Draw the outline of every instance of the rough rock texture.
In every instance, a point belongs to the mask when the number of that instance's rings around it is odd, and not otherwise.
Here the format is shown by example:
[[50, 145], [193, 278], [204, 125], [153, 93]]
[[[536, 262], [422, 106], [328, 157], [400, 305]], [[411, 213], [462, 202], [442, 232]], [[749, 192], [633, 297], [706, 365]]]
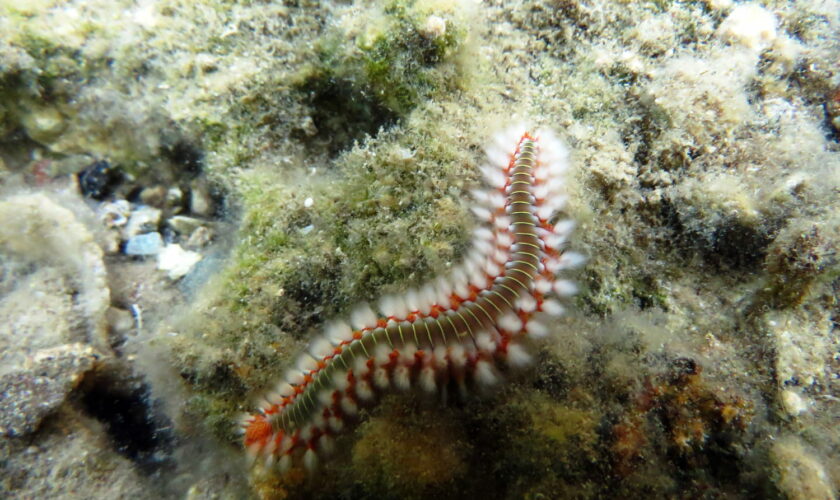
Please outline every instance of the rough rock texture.
[[[0, 252], [15, 260], [54, 268], [73, 288], [72, 307], [78, 308], [78, 320], [82, 322], [83, 336], [77, 339], [67, 338], [63, 341], [79, 340], [88, 342], [104, 352], [110, 351], [105, 313], [110, 305], [110, 297], [102, 250], [89, 229], [79, 221], [73, 212], [50, 199], [45, 193], [15, 195], [0, 201]], [[34, 293], [25, 286], [17, 286], [13, 293], [24, 294], [10, 298], [9, 307], [17, 307], [17, 314], [10, 310], [11, 315], [24, 323], [18, 327], [34, 329], [29, 331], [16, 331], [13, 324], [5, 326], [13, 328], [4, 337], [14, 336], [21, 341], [16, 349], [30, 342], [37, 342], [43, 334], [62, 338], [62, 325], [66, 325], [67, 317], [57, 318], [56, 331], [50, 331], [54, 323], [46, 321], [28, 301], [43, 299], [43, 295]], [[63, 287], [53, 285], [44, 290], [50, 295], [61, 301]], [[37, 323], [42, 322], [40, 326], [26, 325], [27, 322]], [[63, 328], [79, 329], [79, 325], [71, 325]], [[44, 312], [51, 313], [51, 307], [45, 307]], [[40, 281], [37, 277], [33, 285], [38, 286]]]
[[28, 361], [23, 369], [12, 371], [0, 376], [0, 435], [18, 436], [34, 431], [44, 417], [50, 414], [64, 402], [72, 389], [78, 384], [85, 372], [91, 369], [100, 357], [91, 347], [80, 344], [69, 344], [38, 351]]
[[5, 457], [1, 466], [0, 492], [4, 498], [132, 498], [143, 499], [160, 498], [157, 488], [151, 480], [140, 475], [132, 462], [113, 451], [102, 424], [73, 408], [67, 407], [48, 420], [35, 439], [0, 439], [0, 452]]

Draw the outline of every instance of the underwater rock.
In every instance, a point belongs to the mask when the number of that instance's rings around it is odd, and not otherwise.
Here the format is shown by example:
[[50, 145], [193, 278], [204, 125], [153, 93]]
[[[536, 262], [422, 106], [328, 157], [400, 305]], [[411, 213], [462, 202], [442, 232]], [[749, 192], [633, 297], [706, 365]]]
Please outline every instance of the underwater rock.
[[115, 188], [119, 185], [123, 178], [122, 173], [118, 170], [112, 167], [108, 161], [100, 160], [93, 163], [81, 171], [78, 175], [79, 185], [83, 195], [96, 200], [103, 200], [112, 194]]
[[179, 244], [168, 244], [158, 253], [158, 269], [167, 272], [169, 279], [176, 280], [188, 274], [197, 263], [202, 259], [202, 255], [196, 252], [183, 249]]
[[777, 485], [784, 495], [790, 500], [832, 500], [836, 498], [829, 478], [824, 467], [816, 457], [806, 450], [801, 441], [793, 437], [788, 437], [779, 440], [774, 443], [770, 451], [770, 456], [774, 466], [777, 470], [778, 476], [776, 480]]
[[163, 246], [163, 239], [160, 233], [156, 232], [151, 232], [131, 237], [127, 242], [124, 250], [124, 254], [136, 256], [149, 256], [158, 254]]
[[4, 374], [0, 379], [0, 435], [18, 436], [35, 431], [43, 418], [51, 413], [66, 400], [67, 396], [78, 383], [84, 374], [95, 366], [96, 361], [101, 357], [92, 347], [76, 343], [41, 350], [29, 359], [29, 366], [24, 369]]
[[161, 218], [161, 210], [150, 206], [143, 205], [138, 207], [131, 212], [127, 223], [123, 231], [123, 240], [130, 240], [134, 237], [142, 234], [157, 231]]
[[[46, 194], [39, 193], [13, 196], [0, 201], [0, 253], [7, 253], [13, 260], [40, 266], [42, 271], [51, 275], [52, 279], [67, 280], [65, 287], [49, 287], [46, 295], [36, 295], [30, 290], [20, 288], [15, 291], [20, 295], [18, 303], [29, 307], [15, 307], [14, 322], [38, 323], [39, 317], [50, 312], [49, 308], [41, 309], [31, 306], [50, 299], [57, 304], [67, 302], [66, 288], [72, 289], [72, 301], [66, 305], [79, 319], [83, 336], [76, 334], [80, 329], [78, 325], [67, 329], [67, 336], [63, 341], [84, 341], [104, 352], [110, 352], [105, 314], [110, 304], [110, 295], [102, 250], [87, 227], [77, 219], [73, 212], [48, 198]], [[44, 347], [55, 345], [54, 340], [37, 346]], [[62, 317], [58, 324], [66, 323], [69, 319]], [[53, 338], [53, 332], [49, 332], [47, 338]], [[8, 317], [3, 323], [12, 323]], [[39, 329], [46, 330], [46, 324]]]

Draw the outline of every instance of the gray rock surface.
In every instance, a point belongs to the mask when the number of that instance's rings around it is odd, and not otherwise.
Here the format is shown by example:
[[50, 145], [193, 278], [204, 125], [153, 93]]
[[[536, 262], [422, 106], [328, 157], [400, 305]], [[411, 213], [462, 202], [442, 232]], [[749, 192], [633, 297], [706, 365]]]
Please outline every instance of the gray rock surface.
[[0, 377], [0, 436], [18, 436], [35, 431], [45, 417], [56, 410], [64, 401], [86, 372], [93, 368], [101, 356], [92, 347], [76, 343], [41, 350], [29, 359], [26, 368], [7, 373]]

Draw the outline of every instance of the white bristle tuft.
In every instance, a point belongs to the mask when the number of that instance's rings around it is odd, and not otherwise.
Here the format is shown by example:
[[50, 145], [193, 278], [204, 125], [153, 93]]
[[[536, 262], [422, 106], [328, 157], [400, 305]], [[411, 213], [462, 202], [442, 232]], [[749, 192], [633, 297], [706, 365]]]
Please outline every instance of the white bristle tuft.
[[470, 195], [475, 202], [481, 205], [486, 205], [490, 203], [490, 192], [486, 190], [482, 189], [475, 189], [470, 191]]
[[509, 253], [497, 247], [491, 256], [491, 259], [498, 265], [502, 265], [509, 260]]
[[[370, 369], [367, 362], [367, 358], [362, 356], [358, 356], [353, 359], [353, 363], [352, 367], [353, 369], [354, 375], [357, 379], [365, 376], [369, 373]], [[361, 352], [363, 350], [354, 348], [354, 352]], [[361, 340], [359, 340], [353, 343], [361, 345]]]
[[492, 365], [487, 360], [479, 360], [475, 366], [475, 380], [482, 385], [487, 387], [495, 385], [498, 380], [498, 378]]
[[289, 452], [292, 447], [294, 443], [292, 437], [287, 434], [282, 439], [279, 446], [278, 451], [279, 454], [285, 454]]
[[318, 364], [316, 359], [315, 359], [307, 353], [302, 353], [298, 358], [296, 365], [299, 370], [305, 374], [317, 369]]
[[391, 295], [385, 295], [379, 300], [378, 305], [378, 309], [381, 315], [386, 318], [393, 317], [404, 317], [398, 315], [397, 312], [398, 307], [397, 303], [398, 297]]
[[238, 415], [236, 419], [238, 428], [239, 427], [244, 433], [244, 429], [250, 425], [254, 419], [252, 414], [242, 412]]
[[569, 237], [555, 234], [550, 234], [543, 238], [543, 241], [548, 248], [559, 250], [564, 246], [568, 238]]
[[340, 432], [344, 426], [343, 422], [340, 418], [335, 416], [331, 416], [328, 420], [328, 424], [331, 430], [335, 432]]
[[481, 206], [472, 206], [471, 210], [476, 217], [477, 218], [482, 221], [491, 221], [493, 217], [491, 212], [488, 208]]
[[540, 220], [544, 221], [549, 219], [556, 211], [552, 205], [547, 203], [544, 203], [537, 207], [536, 215]]
[[481, 226], [474, 229], [473, 234], [473, 241], [486, 241], [488, 242], [494, 240], [494, 235], [492, 231], [487, 227]]
[[326, 338], [322, 337], [318, 337], [311, 343], [308, 350], [311, 355], [318, 360], [322, 360], [326, 357], [332, 354], [334, 350], [333, 345]]
[[265, 396], [268, 401], [272, 406], [277, 405], [278, 405], [282, 402], [283, 398], [281, 395], [276, 392], [268, 392]]
[[525, 367], [531, 364], [533, 360], [532, 356], [527, 351], [522, 345], [515, 343], [508, 344], [507, 355], [507, 361], [510, 366], [516, 368], [520, 368]]
[[487, 332], [480, 332], [476, 337], [476, 345], [480, 351], [488, 353], [493, 353], [496, 349], [496, 344], [491, 335]]
[[278, 460], [278, 468], [281, 473], [287, 473], [291, 468], [292, 462], [291, 455], [285, 454]]
[[406, 305], [410, 312], [414, 312], [418, 311], [420, 299], [419, 294], [417, 290], [412, 288], [406, 292], [405, 297]]
[[333, 454], [335, 450], [335, 441], [333, 437], [326, 434], [322, 434], [318, 440], [318, 447], [324, 455], [328, 456]]
[[433, 366], [430, 364], [422, 368], [419, 375], [419, 379], [420, 387], [427, 392], [431, 393], [436, 391], [437, 387], [435, 378], [436, 376]]
[[561, 279], [555, 281], [553, 285], [553, 289], [556, 294], [563, 297], [575, 296], [578, 292], [578, 287], [575, 282], [569, 280], [565, 280]]
[[526, 332], [533, 338], [543, 338], [548, 335], [549, 331], [545, 324], [538, 320], [531, 318], [527, 323], [525, 327]]
[[450, 362], [452, 366], [459, 369], [464, 367], [467, 361], [466, 351], [462, 344], [456, 344], [449, 348], [448, 357]]
[[567, 236], [571, 234], [574, 229], [576, 225], [575, 221], [570, 219], [566, 220], [558, 221], [553, 228], [553, 233], [557, 235], [563, 236]]
[[281, 382], [275, 387], [275, 391], [280, 395], [284, 397], [290, 396], [294, 394], [294, 390], [293, 386], [286, 382]]
[[427, 315], [431, 312], [431, 308], [435, 301], [435, 291], [433, 286], [429, 284], [425, 284], [420, 290], [420, 299], [418, 311], [423, 315]]
[[549, 280], [542, 276], [539, 276], [535, 279], [534, 284], [536, 292], [540, 294], [544, 294], [549, 293], [552, 289], [552, 284]]
[[[555, 274], [562, 270], [563, 268], [560, 261], [560, 257], [546, 257], [544, 266], [550, 273]], [[549, 286], [549, 291], [551, 288]]]
[[504, 169], [509, 165], [510, 159], [510, 151], [507, 151], [504, 147], [497, 143], [492, 143], [485, 148], [485, 153], [489, 162], [495, 167]]
[[507, 177], [503, 171], [497, 168], [492, 167], [488, 165], [480, 167], [480, 171], [487, 185], [494, 188], [502, 188], [507, 183]]
[[374, 351], [374, 361], [376, 365], [381, 366], [385, 365], [390, 362], [390, 358], [391, 348], [385, 343], [380, 343], [375, 346]]
[[531, 294], [527, 293], [523, 293], [519, 298], [517, 302], [518, 307], [522, 312], [529, 313], [535, 311], [537, 305], [536, 300]]
[[442, 344], [438, 344], [433, 351], [433, 358], [432, 362], [435, 367], [440, 370], [444, 370], [448, 367], [447, 350], [446, 346]]
[[487, 276], [494, 277], [498, 276], [501, 272], [501, 267], [492, 260], [488, 260], [484, 265], [484, 272]]
[[498, 318], [498, 323], [499, 327], [506, 331], [510, 333], [516, 333], [520, 331], [522, 327], [522, 321], [516, 314], [512, 313], [508, 313], [503, 315]]
[[370, 328], [376, 325], [377, 321], [377, 317], [371, 308], [367, 304], [363, 304], [355, 309], [351, 314], [350, 322], [354, 329], [359, 330]]
[[273, 433], [268, 440], [263, 453], [270, 456], [274, 454], [278, 446], [277, 439], [277, 433]]
[[354, 390], [359, 399], [363, 401], [370, 401], [373, 399], [374, 395], [372, 388], [370, 384], [367, 380], [357, 380]]
[[304, 380], [304, 375], [301, 371], [292, 369], [287, 371], [285, 377], [285, 381], [292, 385], [297, 386], [303, 384]]
[[470, 280], [470, 284], [474, 286], [479, 289], [484, 289], [488, 286], [488, 281], [487, 277], [484, 273], [484, 269], [478, 270], [471, 276]]
[[313, 449], [309, 448], [304, 454], [303, 461], [305, 469], [309, 472], [313, 472], [316, 468], [318, 464], [318, 460], [317, 455]]
[[375, 368], [372, 379], [375, 386], [380, 389], [386, 389], [389, 387], [390, 383], [388, 372], [384, 367]]
[[345, 415], [354, 416], [358, 413], [358, 406], [354, 400], [350, 396], [345, 395], [341, 400], [340, 406]]
[[436, 288], [437, 304], [438, 304], [445, 308], [448, 308], [449, 298], [453, 291], [453, 285], [447, 278], [443, 277], [439, 277], [436, 281]]
[[585, 263], [586, 259], [583, 255], [575, 252], [569, 252], [567, 251], [562, 254], [560, 258], [560, 264], [563, 269], [575, 269], [580, 267]]
[[323, 406], [328, 406], [332, 404], [334, 391], [330, 390], [322, 390], [317, 393], [316, 397], [319, 403]]
[[340, 370], [335, 372], [332, 378], [333, 387], [337, 390], [342, 392], [346, 391], [349, 386], [349, 382], [347, 373]]
[[549, 300], [544, 300], [541, 306], [541, 310], [553, 316], [560, 316], [565, 313], [565, 309], [560, 303], [555, 300]]
[[452, 276], [453, 284], [453, 291], [457, 296], [462, 298], [466, 297], [469, 293], [468, 286], [469, 281], [466, 272], [463, 267], [458, 267], [453, 270]]
[[511, 247], [514, 241], [513, 236], [509, 233], [503, 232], [498, 233], [496, 238], [497, 244], [500, 248], [506, 249]]
[[307, 425], [301, 429], [300, 436], [301, 440], [307, 441], [313, 436], [314, 432], [313, 426], [311, 425]]
[[[400, 352], [400, 362], [407, 366], [413, 366], [415, 359], [415, 354], [417, 351], [417, 347], [412, 343], [407, 343]], [[403, 330], [407, 332], [411, 332], [411, 327], [409, 326], [406, 328], [404, 325]]]
[[406, 391], [410, 389], [411, 382], [410, 381], [410, 373], [409, 368], [401, 364], [395, 367], [393, 375], [394, 380], [394, 384], [396, 388], [402, 391]]
[[495, 247], [492, 241], [483, 239], [476, 239], [473, 243], [473, 248], [475, 249], [476, 257], [488, 255]]
[[506, 202], [506, 197], [497, 191], [494, 191], [488, 194], [488, 205], [494, 208], [494, 209], [498, 209], [504, 207]]
[[353, 336], [353, 332], [349, 325], [342, 321], [334, 321], [327, 326], [326, 333], [327, 339], [335, 345], [337, 345], [343, 342], [352, 340]]
[[261, 444], [257, 442], [250, 445], [246, 448], [246, 459], [249, 466], [253, 465], [261, 450]]
[[511, 221], [510, 217], [506, 216], [500, 216], [494, 219], [494, 224], [498, 231], [505, 231], [510, 229]]

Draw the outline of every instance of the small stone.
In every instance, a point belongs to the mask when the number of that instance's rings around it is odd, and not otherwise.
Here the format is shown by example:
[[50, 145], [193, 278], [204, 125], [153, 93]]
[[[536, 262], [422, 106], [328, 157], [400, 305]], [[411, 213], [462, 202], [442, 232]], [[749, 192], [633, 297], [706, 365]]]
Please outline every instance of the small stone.
[[163, 245], [163, 240], [161, 234], [157, 232], [152, 232], [150, 233], [140, 234], [129, 239], [125, 246], [124, 253], [128, 255], [143, 256], [149, 256], [159, 254]]
[[110, 163], [104, 160], [99, 160], [87, 166], [78, 173], [78, 179], [80, 190], [84, 196], [97, 200], [103, 200], [112, 194], [115, 188], [122, 182], [123, 178], [122, 172], [111, 166]]
[[188, 274], [197, 263], [202, 259], [202, 255], [196, 252], [183, 249], [179, 244], [170, 244], [163, 248], [158, 255], [158, 269], [167, 272], [169, 279], [176, 280]]
[[786, 412], [792, 417], [796, 417], [808, 410], [808, 403], [796, 391], [789, 389], [781, 391], [781, 402]]
[[193, 231], [185, 244], [186, 248], [200, 248], [205, 246], [211, 242], [214, 236], [213, 232], [210, 228], [202, 226]]
[[183, 193], [179, 187], [173, 187], [168, 189], [165, 202], [167, 207], [180, 207], [183, 201]]
[[75, 343], [37, 351], [29, 360], [27, 368], [7, 373], [0, 377], [0, 435], [18, 436], [33, 432], [44, 418], [64, 402], [67, 396], [81, 379], [83, 374], [91, 369], [100, 356], [91, 346]]
[[149, 187], [142, 190], [139, 196], [140, 201], [144, 204], [152, 207], [161, 208], [164, 206], [167, 198], [167, 191], [165, 187], [159, 185], [157, 186]]
[[133, 331], [135, 324], [132, 314], [127, 310], [111, 306], [106, 313], [106, 317], [112, 334], [123, 337]]
[[113, 202], [107, 202], [101, 203], [97, 209], [97, 213], [100, 220], [106, 228], [120, 228], [125, 226], [131, 211], [131, 204], [126, 200], [117, 200]]
[[304, 201], [303, 205], [304, 205], [305, 208], [310, 208], [313, 206], [314, 202], [312, 197], [307, 197]]
[[190, 235], [197, 229], [205, 226], [206, 222], [197, 218], [186, 216], [178, 215], [170, 218], [166, 221], [168, 226], [181, 235]]
[[202, 216], [212, 216], [215, 209], [214, 203], [207, 188], [204, 184], [205, 183], [195, 182], [191, 185], [190, 198], [190, 209], [191, 213]]
[[123, 231], [123, 239], [128, 240], [137, 235], [157, 231], [161, 220], [161, 210], [153, 207], [143, 205], [138, 207], [131, 213]]

